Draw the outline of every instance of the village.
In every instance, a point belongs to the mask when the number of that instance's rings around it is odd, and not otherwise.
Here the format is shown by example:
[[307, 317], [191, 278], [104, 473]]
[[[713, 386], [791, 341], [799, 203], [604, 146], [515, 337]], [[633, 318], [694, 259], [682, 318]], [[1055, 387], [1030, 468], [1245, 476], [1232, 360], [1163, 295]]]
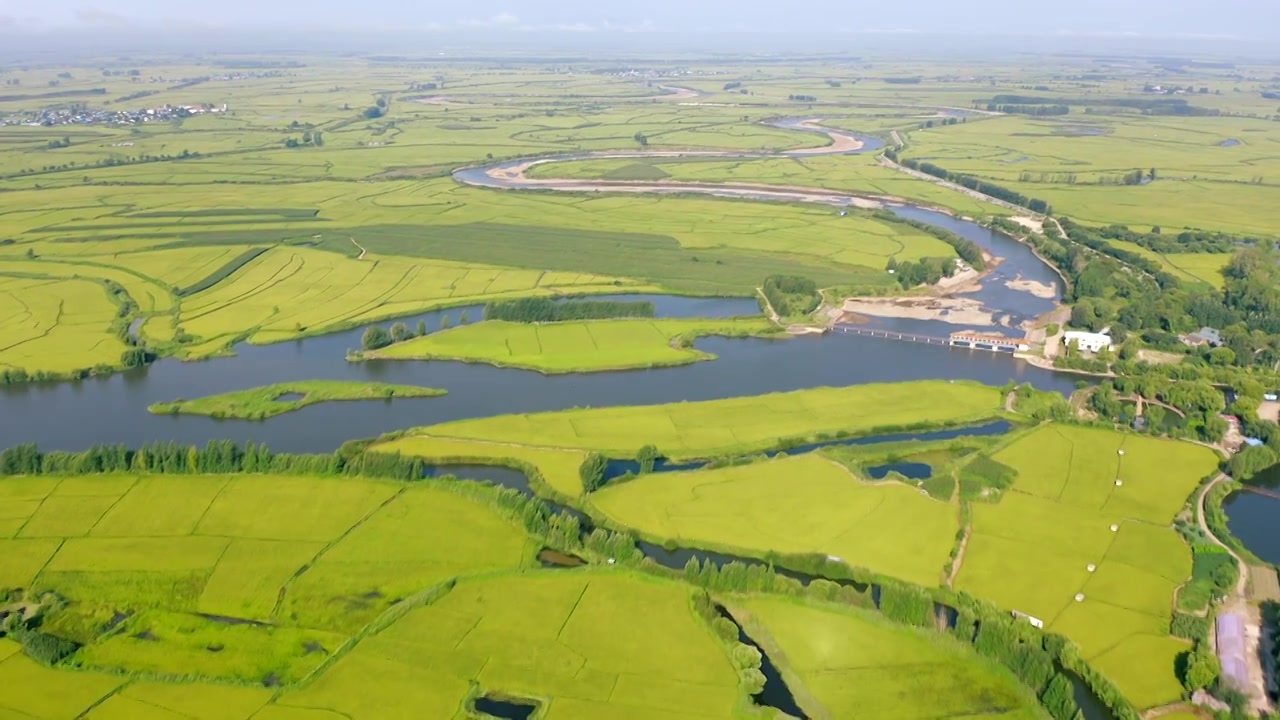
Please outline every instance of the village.
[[227, 104], [219, 105], [202, 104], [190, 105], [164, 105], [152, 108], [117, 110], [103, 108], [93, 109], [77, 105], [63, 108], [48, 108], [32, 112], [15, 113], [0, 119], [0, 126], [19, 126], [46, 127], [72, 125], [133, 125], [154, 122], [164, 122], [207, 113], [227, 113]]

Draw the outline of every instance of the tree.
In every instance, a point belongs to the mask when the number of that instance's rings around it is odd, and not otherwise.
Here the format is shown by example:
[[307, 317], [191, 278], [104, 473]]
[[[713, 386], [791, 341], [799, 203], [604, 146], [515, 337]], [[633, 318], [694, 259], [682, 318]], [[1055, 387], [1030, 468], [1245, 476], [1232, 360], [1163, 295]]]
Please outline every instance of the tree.
[[650, 444], [644, 446], [637, 451], [636, 459], [640, 467], [640, 474], [652, 473], [656, 460], [660, 457], [658, 449], [654, 445]]
[[580, 466], [580, 477], [585, 492], [593, 492], [603, 485], [604, 475], [607, 468], [607, 460], [598, 453], [593, 452], [588, 454]]
[[1156, 168], [1150, 168], [1148, 175], [1148, 181], [1155, 181], [1157, 177], [1157, 172]]
[[370, 326], [364, 333], [362, 337], [362, 345], [365, 350], [374, 350], [385, 347], [391, 344], [392, 339], [389, 333], [383, 328], [376, 326]]
[[416, 327], [416, 335], [420, 337], [427, 335], [427, 326], [425, 320], [419, 320]]
[[469, 314], [467, 310], [462, 310], [460, 314], [459, 320], [460, 324], [465, 325], [469, 323]]
[[1183, 653], [1183, 685], [1191, 691], [1206, 689], [1214, 685], [1221, 673], [1221, 667], [1218, 659], [1212, 652], [1202, 648]]
[[379, 97], [376, 101], [376, 106], [379, 108], [385, 109], [387, 104], [385, 97]]
[[403, 342], [412, 338], [413, 336], [406, 325], [402, 322], [395, 322], [390, 329], [390, 337], [393, 342]]
[[376, 119], [382, 117], [384, 113], [383, 108], [376, 106], [371, 106], [365, 110], [363, 114], [366, 119]]
[[633, 137], [638, 144], [643, 147], [647, 147], [648, 143], [648, 139], [646, 135], [641, 131], [637, 131]]

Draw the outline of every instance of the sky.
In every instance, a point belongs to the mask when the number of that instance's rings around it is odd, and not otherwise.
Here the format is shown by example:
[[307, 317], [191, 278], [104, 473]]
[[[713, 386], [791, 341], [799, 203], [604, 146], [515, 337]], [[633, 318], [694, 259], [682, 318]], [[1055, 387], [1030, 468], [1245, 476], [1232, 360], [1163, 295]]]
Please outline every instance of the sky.
[[757, 0], [475, 0], [448, 2], [439, 0], [183, 0], [0, 0], [0, 31], [9, 34], [61, 30], [100, 31], [121, 30], [344, 30], [486, 34], [686, 32], [826, 33], [1024, 35], [1273, 39], [1280, 36], [1280, 0], [916, 0], [888, 3], [863, 0], [803, 0], [799, 2], [764, 2]]

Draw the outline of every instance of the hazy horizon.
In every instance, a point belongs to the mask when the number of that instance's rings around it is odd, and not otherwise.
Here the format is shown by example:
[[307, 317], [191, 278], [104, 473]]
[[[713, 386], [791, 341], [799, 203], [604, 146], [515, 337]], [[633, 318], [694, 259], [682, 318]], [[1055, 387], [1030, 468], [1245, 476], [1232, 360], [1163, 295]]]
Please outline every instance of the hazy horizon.
[[587, 0], [474, 0], [445, 7], [397, 3], [380, 11], [377, 4], [322, 0], [294, 4], [258, 0], [221, 0], [217, 3], [164, 0], [46, 0], [0, 10], [0, 33], [82, 30], [101, 31], [265, 30], [276, 29], [418, 32], [559, 33], [726, 32], [741, 33], [895, 33], [1079, 35], [1219, 39], [1273, 39], [1280, 30], [1280, 4], [1245, 0], [1218, 0], [1214, 3], [1146, 0], [1076, 0], [1049, 6], [1018, 0], [915, 0], [895, 6], [886, 14], [884, 5], [853, 7], [839, 0], [818, 0], [786, 5], [705, 0], [651, 0], [645, 3], [608, 4]]

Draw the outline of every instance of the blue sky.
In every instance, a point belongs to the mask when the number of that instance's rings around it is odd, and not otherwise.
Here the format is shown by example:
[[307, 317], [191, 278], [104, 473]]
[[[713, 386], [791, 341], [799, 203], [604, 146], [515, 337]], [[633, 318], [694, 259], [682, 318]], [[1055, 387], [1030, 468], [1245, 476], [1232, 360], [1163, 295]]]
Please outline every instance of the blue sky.
[[511, 32], [562, 31], [591, 32], [630, 31], [744, 31], [803, 32], [815, 27], [822, 31], [1058, 35], [1065, 34], [1269, 38], [1280, 38], [1280, 0], [911, 0], [899, 3], [863, 2], [856, 0], [805, 0], [801, 2], [762, 2], [758, 0], [650, 0], [626, 2], [615, 0], [471, 0], [449, 3], [438, 0], [365, 0], [213, 0], [15, 0], [0, 3], [0, 29], [206, 28], [251, 29], [291, 27], [297, 29], [372, 29]]

